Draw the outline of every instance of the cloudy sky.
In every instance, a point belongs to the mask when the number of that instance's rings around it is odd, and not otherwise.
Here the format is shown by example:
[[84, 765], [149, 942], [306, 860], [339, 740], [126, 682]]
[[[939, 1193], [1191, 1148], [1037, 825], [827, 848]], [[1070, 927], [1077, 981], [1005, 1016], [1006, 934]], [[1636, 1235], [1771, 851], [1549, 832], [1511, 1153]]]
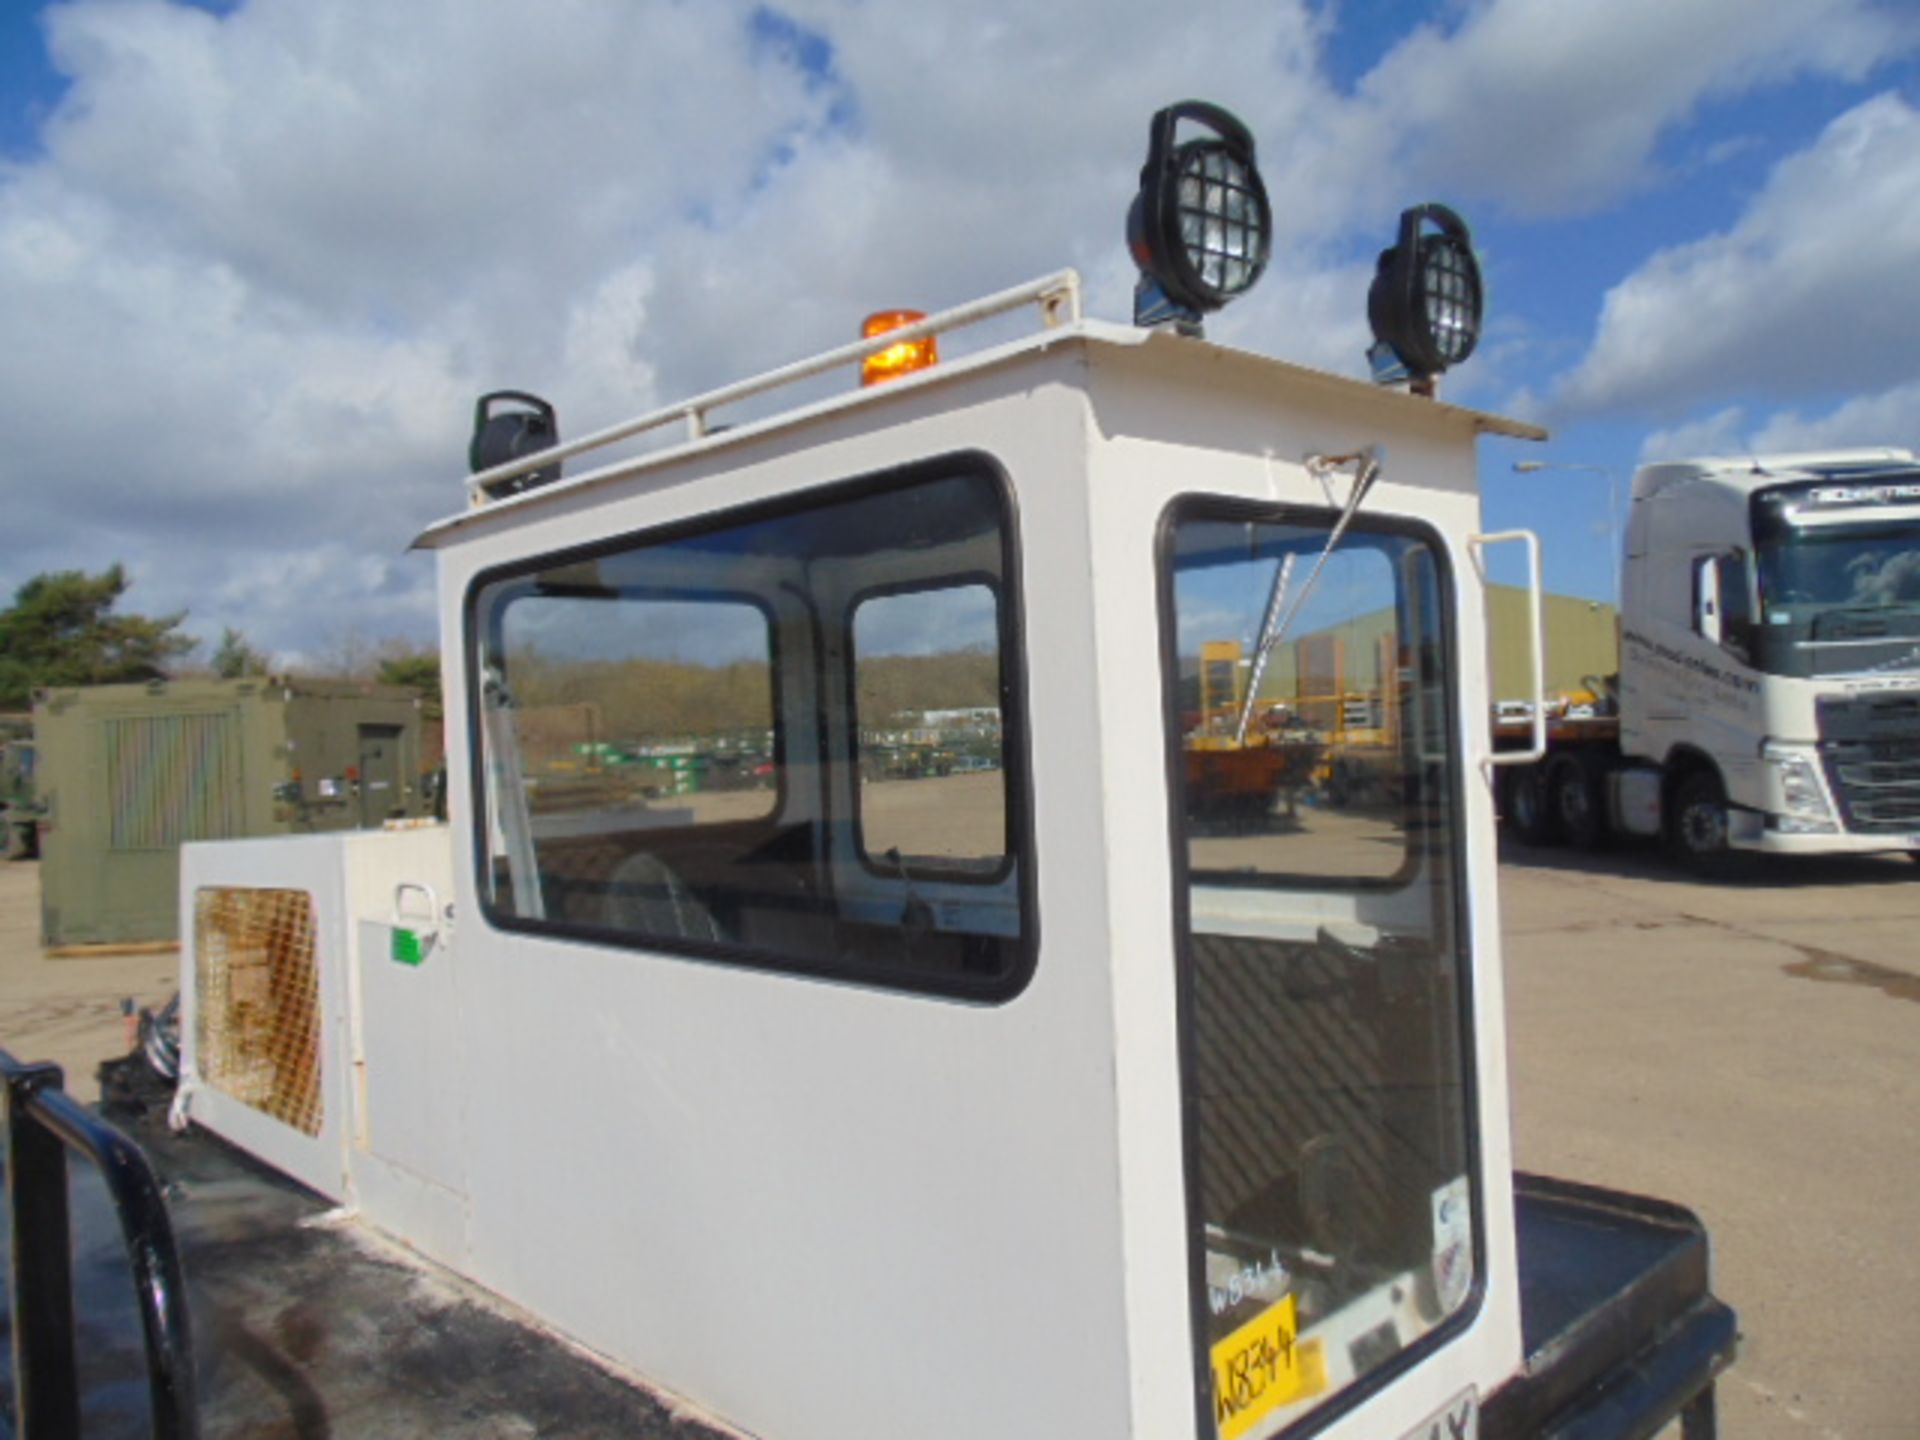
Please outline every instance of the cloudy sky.
[[229, 624], [290, 665], [393, 635], [431, 638], [430, 562], [403, 549], [421, 525], [458, 507], [473, 395], [509, 385], [551, 395], [570, 434], [841, 342], [866, 310], [900, 302], [934, 309], [1071, 263], [1089, 278], [1094, 313], [1125, 318], [1132, 284], [1120, 237], [1152, 110], [1180, 97], [1215, 99], [1249, 122], [1276, 205], [1276, 259], [1258, 292], [1212, 325], [1216, 338], [1359, 374], [1371, 264], [1405, 203], [1442, 198], [1468, 215], [1488, 270], [1492, 311], [1482, 352], [1447, 384], [1449, 399], [1524, 414], [1556, 430], [1544, 451], [1496, 441], [1484, 448], [1489, 523], [1542, 529], [1554, 588], [1604, 596], [1609, 585], [1607, 478], [1585, 470], [1515, 477], [1516, 457], [1628, 472], [1643, 457], [1836, 444], [1920, 444], [1920, 7], [1907, 0], [1476, 0], [1261, 0], [1177, 9], [1125, 0], [736, 4], [721, 0], [72, 0], [0, 9], [0, 595], [41, 571], [127, 562], [136, 610], [189, 610], [189, 630], [212, 640]]

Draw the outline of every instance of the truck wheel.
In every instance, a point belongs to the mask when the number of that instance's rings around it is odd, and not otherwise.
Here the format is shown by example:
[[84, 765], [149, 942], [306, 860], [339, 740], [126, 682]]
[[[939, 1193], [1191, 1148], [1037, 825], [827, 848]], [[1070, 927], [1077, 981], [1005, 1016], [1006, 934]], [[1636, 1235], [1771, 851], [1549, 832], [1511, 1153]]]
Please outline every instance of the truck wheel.
[[1709, 771], [1700, 770], [1683, 780], [1677, 789], [1667, 824], [1667, 838], [1670, 850], [1680, 862], [1701, 873], [1720, 873], [1729, 861], [1727, 801], [1719, 778]]
[[1546, 787], [1548, 807], [1558, 828], [1570, 845], [1581, 850], [1592, 850], [1602, 845], [1607, 835], [1599, 777], [1580, 757], [1565, 755], [1554, 761], [1548, 772]]
[[1505, 773], [1503, 814], [1519, 840], [1528, 845], [1537, 847], [1555, 844], [1561, 838], [1553, 810], [1548, 801], [1542, 766], [1534, 764], [1508, 769]]

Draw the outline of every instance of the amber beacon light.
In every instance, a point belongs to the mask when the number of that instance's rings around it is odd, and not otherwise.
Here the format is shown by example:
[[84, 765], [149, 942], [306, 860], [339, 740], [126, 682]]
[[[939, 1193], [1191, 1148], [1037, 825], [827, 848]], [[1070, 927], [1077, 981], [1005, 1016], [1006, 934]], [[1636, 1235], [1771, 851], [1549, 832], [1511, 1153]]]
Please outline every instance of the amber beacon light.
[[[937, 343], [932, 335], [901, 341], [869, 355], [862, 363], [861, 385], [871, 386], [938, 363]], [[866, 317], [862, 325], [862, 337], [871, 338], [918, 323], [926, 318], [924, 312], [908, 309], [879, 311]]]

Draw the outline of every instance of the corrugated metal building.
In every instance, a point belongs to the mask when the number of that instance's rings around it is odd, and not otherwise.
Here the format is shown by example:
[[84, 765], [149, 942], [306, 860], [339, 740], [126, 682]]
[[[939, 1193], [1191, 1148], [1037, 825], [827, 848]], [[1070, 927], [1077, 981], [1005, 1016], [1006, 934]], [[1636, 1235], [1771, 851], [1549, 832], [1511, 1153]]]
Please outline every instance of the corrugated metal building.
[[47, 810], [41, 826], [42, 933], [45, 944], [132, 943], [178, 938], [178, 847], [186, 841], [359, 828], [426, 813], [420, 702], [411, 691], [352, 681], [262, 679], [167, 682], [49, 690], [36, 697], [34, 716], [39, 797]]
[[[1276, 652], [1262, 680], [1262, 696], [1287, 703], [1312, 690], [1378, 691], [1391, 657], [1382, 653], [1380, 641], [1395, 631], [1395, 617], [1387, 610], [1358, 615], [1333, 631], [1313, 632]], [[1545, 637], [1545, 688], [1548, 694], [1586, 689], [1586, 677], [1603, 677], [1617, 671], [1619, 650], [1617, 611], [1613, 605], [1581, 597], [1550, 593], [1543, 595], [1542, 614]], [[1529, 694], [1531, 666], [1527, 628], [1527, 593], [1523, 587], [1493, 584], [1487, 588], [1488, 644], [1492, 694], [1496, 700], [1525, 698]], [[1338, 659], [1315, 662], [1316, 651], [1330, 649], [1338, 641]], [[1296, 653], [1307, 658], [1309, 676], [1304, 680], [1296, 674]], [[1316, 669], [1327, 674], [1338, 672], [1338, 683], [1313, 678]]]
[[[1586, 689], [1586, 677], [1605, 677], [1619, 669], [1618, 611], [1614, 605], [1581, 597], [1548, 593], [1543, 596], [1543, 626], [1545, 633], [1545, 688], [1548, 695]], [[1487, 590], [1491, 691], [1495, 700], [1524, 699], [1529, 693], [1531, 662], [1528, 653], [1526, 592], [1522, 587], [1493, 584]]]

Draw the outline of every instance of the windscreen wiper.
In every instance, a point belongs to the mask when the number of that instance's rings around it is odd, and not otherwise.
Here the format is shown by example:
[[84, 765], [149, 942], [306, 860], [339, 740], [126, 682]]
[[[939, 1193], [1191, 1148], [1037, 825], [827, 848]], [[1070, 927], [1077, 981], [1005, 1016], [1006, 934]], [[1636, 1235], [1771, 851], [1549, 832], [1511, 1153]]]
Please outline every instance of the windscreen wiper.
[[513, 719], [513, 701], [504, 675], [498, 666], [487, 665], [482, 678], [482, 729], [487, 757], [494, 821], [499, 829], [513, 895], [515, 913], [526, 918], [544, 918], [545, 910], [538, 864], [531, 832], [531, 818]]
[[1352, 468], [1356, 474], [1350, 495], [1304, 583], [1288, 603], [1285, 599], [1295, 556], [1288, 555], [1277, 573], [1255, 652], [1249, 687], [1242, 704], [1235, 735], [1235, 744], [1243, 744], [1268, 656], [1285, 637], [1317, 583], [1328, 558], [1338, 544], [1382, 469], [1376, 447], [1368, 446], [1350, 454], [1334, 456], [1311, 455], [1305, 462], [1309, 474], [1322, 482], [1341, 469]]

